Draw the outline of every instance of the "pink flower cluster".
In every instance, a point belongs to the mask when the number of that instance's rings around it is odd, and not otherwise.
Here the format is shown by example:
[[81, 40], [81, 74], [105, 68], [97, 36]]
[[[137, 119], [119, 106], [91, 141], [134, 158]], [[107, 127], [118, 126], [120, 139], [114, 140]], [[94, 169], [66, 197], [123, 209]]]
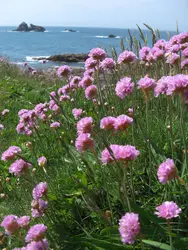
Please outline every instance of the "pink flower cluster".
[[43, 167], [47, 164], [47, 160], [45, 156], [40, 156], [42, 157], [39, 157], [37, 161], [39, 166], [42, 167]]
[[130, 117], [126, 115], [121, 115], [117, 117], [103, 117], [105, 118], [101, 119], [100, 124], [100, 128], [106, 130], [112, 130], [112, 129], [116, 131], [126, 130], [129, 125], [133, 122], [133, 119]]
[[104, 60], [105, 59], [107, 55], [105, 51], [103, 49], [99, 48], [96, 48], [92, 49], [88, 55], [89, 57], [95, 60], [100, 61]]
[[94, 85], [92, 85], [90, 86], [85, 89], [85, 95], [88, 100], [95, 99], [97, 98], [97, 87]]
[[92, 131], [92, 125], [93, 121], [92, 117], [86, 117], [77, 122], [77, 130], [78, 136], [76, 140], [75, 145], [78, 151], [82, 152], [88, 149], [93, 149], [94, 147], [94, 143], [93, 139], [92, 139], [90, 134]]
[[146, 91], [148, 91], [154, 89], [155, 85], [156, 85], [156, 81], [154, 79], [147, 77], [149, 76], [144, 76], [146, 77], [140, 79], [137, 84], [138, 85], [138, 89], [142, 89]]
[[169, 181], [175, 178], [176, 176], [177, 178], [177, 173], [175, 165], [173, 160], [171, 159], [167, 159], [165, 162], [161, 163], [158, 169], [157, 174], [159, 181], [160, 182], [163, 184], [165, 184]]
[[182, 93], [186, 90], [188, 90], [188, 75], [182, 74], [177, 74], [179, 75], [171, 76], [164, 76], [158, 81], [154, 90], [154, 92], [155, 96], [159, 96], [161, 94], [172, 95], [176, 93]]
[[70, 67], [66, 65], [62, 66], [60, 66], [57, 71], [57, 75], [60, 77], [63, 77], [68, 78], [71, 74], [72, 71]]
[[9, 168], [9, 172], [15, 175], [15, 176], [19, 176], [25, 173], [28, 169], [32, 167], [32, 164], [31, 164], [27, 162], [22, 159], [19, 159], [17, 160], [11, 164], [11, 166]]
[[176, 203], [171, 201], [167, 201], [163, 203], [160, 206], [156, 207], [156, 211], [157, 210], [155, 213], [157, 216], [163, 218], [167, 220], [178, 217], [182, 210], [178, 207]]
[[40, 182], [33, 190], [32, 192], [33, 198], [34, 199], [31, 204], [32, 217], [36, 218], [39, 217], [43, 216], [45, 211], [46, 210], [48, 206], [48, 202], [41, 199], [44, 195], [46, 197], [48, 192], [47, 183], [45, 182]]
[[9, 215], [5, 217], [2, 222], [1, 225], [5, 230], [8, 235], [14, 234], [20, 230], [22, 228], [27, 228], [29, 225], [30, 221], [30, 217], [28, 216], [24, 216], [20, 217], [20, 218], [14, 215]]
[[121, 99], [125, 99], [124, 98], [132, 93], [134, 88], [134, 84], [131, 80], [131, 78], [127, 77], [125, 77], [121, 79], [119, 80], [121, 81], [117, 82], [115, 90], [117, 96], [121, 98]]
[[22, 152], [21, 148], [17, 146], [10, 146], [7, 150], [2, 153], [1, 159], [2, 161], [6, 161], [14, 159], [16, 157], [18, 157], [16, 156], [22, 153]]
[[117, 64], [127, 63], [131, 63], [136, 61], [137, 59], [136, 55], [132, 52], [127, 50], [126, 50], [120, 54], [117, 61], [119, 63]]
[[139, 215], [134, 213], [126, 213], [119, 221], [119, 232], [121, 236], [121, 241], [122, 239], [123, 244], [134, 244], [136, 237], [140, 232], [140, 228]]
[[72, 113], [75, 119], [78, 119], [82, 114], [83, 110], [81, 109], [74, 108], [72, 111]]
[[124, 145], [126, 146], [113, 144], [108, 148], [106, 148], [102, 151], [101, 158], [102, 162], [105, 164], [107, 164], [113, 162], [114, 160], [119, 161], [124, 161], [129, 162], [127, 161], [135, 160], [139, 154], [140, 152], [134, 146], [128, 145]]

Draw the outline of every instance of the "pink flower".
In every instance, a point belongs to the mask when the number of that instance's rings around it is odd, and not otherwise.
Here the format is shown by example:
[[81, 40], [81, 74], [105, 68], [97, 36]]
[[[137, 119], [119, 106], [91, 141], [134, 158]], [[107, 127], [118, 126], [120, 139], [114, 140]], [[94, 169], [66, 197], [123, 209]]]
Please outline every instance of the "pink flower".
[[47, 227], [43, 224], [37, 224], [33, 226], [29, 229], [29, 230], [27, 234], [25, 239], [27, 243], [28, 242], [35, 241], [39, 241], [43, 239], [45, 234], [47, 230]]
[[188, 67], [188, 59], [186, 59], [182, 61], [181, 64], [181, 68], [184, 69], [182, 68]]
[[54, 100], [50, 100], [49, 105], [49, 109], [53, 111], [57, 112], [61, 109], [60, 108]]
[[88, 100], [95, 99], [97, 96], [97, 87], [94, 85], [92, 85], [90, 86], [85, 89], [85, 95]]
[[166, 184], [168, 180], [169, 181], [173, 179], [178, 176], [177, 175], [176, 168], [173, 160], [171, 159], [167, 159], [165, 162], [161, 163], [158, 169], [157, 175], [159, 180], [162, 184]]
[[178, 207], [176, 203], [171, 201], [167, 201], [163, 203], [160, 206], [156, 207], [156, 211], [157, 210], [155, 213], [158, 217], [163, 218], [167, 220], [178, 217], [182, 210]]
[[180, 57], [178, 54], [174, 53], [167, 53], [166, 56], [166, 60], [167, 58], [166, 63], [172, 64], [176, 64], [178, 61]]
[[41, 199], [37, 199], [39, 200], [33, 200], [31, 204], [32, 208], [31, 210], [32, 212], [32, 216], [33, 218], [37, 218], [43, 216], [44, 216], [44, 214], [48, 206], [48, 202]]
[[101, 69], [105, 71], [112, 70], [115, 68], [115, 63], [113, 59], [111, 58], [105, 58], [101, 63], [100, 65]]
[[91, 50], [89, 54], [89, 57], [91, 57], [95, 60], [99, 60], [100, 61], [104, 60], [107, 55], [105, 51], [103, 49], [99, 48], [95, 48]]
[[69, 100], [71, 98], [67, 95], [64, 95], [60, 96], [60, 100], [59, 98], [60, 102], [61, 102]]
[[105, 117], [101, 119], [100, 124], [100, 128], [106, 130], [110, 130], [114, 129], [114, 125], [116, 118], [114, 117], [108, 116], [110, 117]]
[[70, 67], [66, 65], [62, 66], [60, 66], [57, 71], [57, 75], [60, 77], [66, 77], [66, 78], [70, 76], [72, 71]]
[[119, 221], [119, 230], [123, 244], [134, 244], [136, 236], [140, 233], [140, 226], [139, 219], [139, 215], [134, 213], [126, 213]]
[[22, 151], [19, 147], [15, 146], [10, 146], [7, 150], [3, 152], [1, 159], [3, 161], [5, 161], [13, 159], [19, 154], [23, 152]]
[[79, 84], [80, 80], [81, 82], [81, 77], [77, 76], [75, 76], [71, 79], [70, 84], [70, 86], [74, 86], [74, 87]]
[[42, 239], [44, 240], [37, 241], [33, 241], [28, 244], [27, 244], [26, 248], [22, 249], [22, 248], [19, 250], [47, 250], [48, 248], [48, 243], [46, 239]]
[[98, 63], [98, 61], [93, 59], [94, 58], [88, 58], [85, 62], [85, 69], [87, 70], [91, 69], [95, 69]]
[[23, 216], [17, 219], [17, 221], [18, 225], [22, 228], [27, 228], [29, 226], [30, 220], [30, 216]]
[[92, 77], [93, 73], [94, 73], [94, 69], [89, 69], [84, 72], [84, 76], [88, 76]]
[[25, 160], [20, 159], [18, 161], [17, 159], [14, 163], [13, 162], [9, 168], [9, 172], [14, 174], [15, 176], [19, 176], [25, 173], [28, 169], [29, 168], [33, 167], [32, 166], [30, 163], [23, 161]]
[[114, 127], [116, 131], [125, 130], [133, 121], [134, 120], [130, 117], [126, 115], [122, 115], [118, 116], [115, 120], [114, 125]]
[[139, 53], [139, 57], [140, 57], [142, 61], [148, 61], [148, 56], [150, 53], [151, 49], [149, 47], [145, 46], [144, 47], [140, 49]]
[[94, 80], [93, 78], [88, 75], [86, 76], [84, 76], [80, 82], [78, 86], [79, 87], [83, 88], [87, 88], [89, 86], [93, 84]]
[[82, 152], [89, 149], [93, 149], [94, 147], [94, 142], [89, 133], [83, 133], [79, 135], [76, 140], [75, 145], [78, 151]]
[[19, 225], [17, 221], [18, 217], [14, 215], [10, 215], [6, 216], [3, 220], [1, 224], [2, 228], [3, 226], [5, 230], [8, 234], [13, 234], [19, 230]]
[[4, 129], [4, 125], [2, 124], [0, 124], [0, 132]]
[[131, 94], [133, 90], [134, 86], [134, 84], [135, 83], [131, 82], [131, 78], [127, 77], [125, 77], [121, 79], [119, 80], [121, 81], [117, 82], [115, 90], [116, 91], [116, 95], [120, 97], [122, 99], [126, 98], [124, 97]]
[[164, 76], [160, 79], [159, 79], [155, 87], [154, 91], [154, 95], [157, 97], [161, 94], [166, 94], [168, 89], [168, 85], [170, 81], [173, 81], [173, 77], [171, 76]]
[[50, 96], [55, 97], [56, 96], [56, 92], [54, 91], [53, 90], [50, 94]]
[[135, 160], [139, 154], [140, 153], [134, 146], [128, 145], [124, 145], [126, 146], [112, 144], [111, 146], [110, 144], [110, 150], [106, 149], [104, 149], [101, 155], [101, 159], [104, 164], [110, 163], [114, 161], [114, 160], [121, 161], [126, 161]]
[[119, 63], [117, 64], [126, 63], [130, 63], [136, 61], [137, 57], [136, 56], [133, 52], [125, 50], [125, 51], [120, 54], [117, 61]]
[[83, 133], [91, 133], [92, 131], [92, 125], [93, 121], [92, 117], [86, 117], [84, 118], [83, 118], [79, 121], [77, 123], [77, 131], [78, 135], [82, 134]]
[[34, 199], [37, 200], [41, 198], [45, 195], [46, 195], [48, 191], [47, 184], [46, 182], [39, 182], [41, 183], [37, 184], [35, 188], [33, 189], [32, 194]]
[[50, 124], [51, 129], [52, 128], [56, 128], [60, 127], [60, 123], [58, 122], [54, 122]]
[[155, 87], [156, 83], [157, 82], [153, 79], [148, 77], [148, 76], [144, 76], [146, 77], [140, 79], [137, 84], [138, 84], [138, 89], [151, 90]]
[[39, 157], [37, 161], [39, 166], [42, 167], [43, 167], [47, 164], [47, 160], [46, 157], [42, 156], [40, 157]]
[[80, 109], [74, 108], [72, 111], [72, 113], [75, 119], [78, 119], [81, 115], [83, 111], [84, 110]]
[[3, 115], [1, 116], [3, 116], [8, 113], [9, 113], [9, 110], [8, 109], [4, 109], [1, 114]]

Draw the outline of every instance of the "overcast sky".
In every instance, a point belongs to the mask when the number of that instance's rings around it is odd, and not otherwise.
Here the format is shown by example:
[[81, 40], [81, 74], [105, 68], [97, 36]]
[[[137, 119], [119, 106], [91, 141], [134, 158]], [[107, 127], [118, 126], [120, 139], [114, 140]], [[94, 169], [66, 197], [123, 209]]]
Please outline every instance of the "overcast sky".
[[188, 31], [188, 0], [65, 0], [0, 0], [0, 25], [17, 25], [23, 21], [40, 25], [61, 26], [72, 26], [95, 27], [106, 27], [129, 28], [136, 28], [136, 24], [139, 24], [143, 28], [142, 23], [146, 23], [155, 28], [171, 30], [176, 30], [176, 20], [178, 20], [180, 31]]

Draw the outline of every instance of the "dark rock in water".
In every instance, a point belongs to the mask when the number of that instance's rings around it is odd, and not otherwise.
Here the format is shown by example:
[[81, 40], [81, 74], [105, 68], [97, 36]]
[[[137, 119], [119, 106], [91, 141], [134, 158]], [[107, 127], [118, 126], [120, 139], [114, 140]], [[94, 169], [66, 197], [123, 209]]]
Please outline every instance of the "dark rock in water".
[[78, 32], [75, 30], [69, 29], [65, 29], [66, 32]]
[[116, 38], [118, 36], [111, 34], [107, 37], [112, 38]]
[[56, 55], [48, 57], [49, 62], [50, 61], [61, 62], [83, 62], [88, 58], [88, 54], [63, 54], [61, 55]]
[[31, 24], [30, 25], [30, 29], [29, 27], [30, 31], [40, 32], [44, 32], [46, 29], [44, 27]]
[[28, 23], [22, 22], [18, 27], [17, 29], [13, 30], [13, 31], [28, 32], [32, 31], [39, 32], [44, 32], [45, 30], [45, 28], [44, 27], [31, 24], [30, 23], [30, 27], [26, 24]]
[[12, 31], [15, 31], [28, 32], [30, 31], [28, 26], [27, 23], [23, 22], [18, 26], [18, 28]]

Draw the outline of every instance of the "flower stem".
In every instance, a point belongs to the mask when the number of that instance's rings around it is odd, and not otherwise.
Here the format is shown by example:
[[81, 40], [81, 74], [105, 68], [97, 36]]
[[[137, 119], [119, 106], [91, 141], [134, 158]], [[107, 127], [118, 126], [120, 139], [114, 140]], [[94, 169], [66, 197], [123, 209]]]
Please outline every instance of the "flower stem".
[[171, 233], [171, 227], [170, 222], [168, 219], [167, 222], [168, 226], [169, 238], [171, 250], [173, 250], [172, 238]]

